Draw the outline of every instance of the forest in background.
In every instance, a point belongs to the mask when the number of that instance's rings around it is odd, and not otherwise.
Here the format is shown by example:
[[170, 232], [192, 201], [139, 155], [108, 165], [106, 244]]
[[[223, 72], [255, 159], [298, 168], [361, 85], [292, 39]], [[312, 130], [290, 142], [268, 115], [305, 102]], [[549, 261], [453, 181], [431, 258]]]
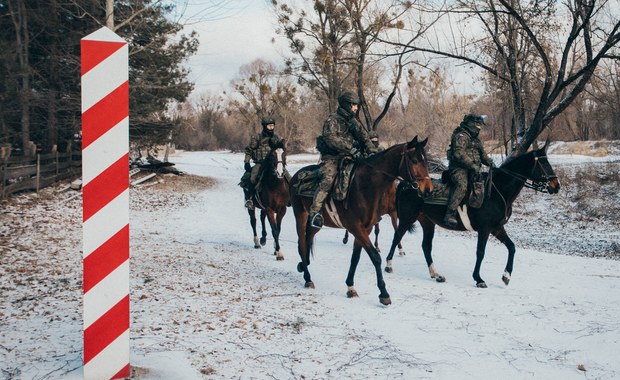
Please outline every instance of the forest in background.
[[[225, 93], [201, 94], [191, 101], [187, 100], [194, 86], [187, 79], [186, 59], [197, 51], [198, 37], [170, 14], [181, 1], [59, 0], [0, 0], [0, 146], [14, 155], [67, 150], [80, 132], [80, 39], [106, 24], [129, 42], [130, 136], [133, 149], [170, 143], [187, 150], [243, 149], [265, 115], [276, 117], [278, 133], [286, 139], [292, 152], [313, 148], [325, 117], [334, 109], [338, 94], [344, 89], [355, 90], [362, 101], [360, 119], [367, 128], [376, 130], [386, 146], [418, 135], [429, 137], [432, 150], [444, 152], [450, 133], [466, 113], [474, 112], [488, 115], [488, 126], [481, 135], [504, 153], [527, 149], [540, 136], [564, 141], [620, 139], [620, 71], [618, 49], [620, 8], [617, 1], [520, 1], [516, 0], [438, 1], [385, 1], [355, 0], [269, 1], [279, 22], [273, 34], [288, 41], [291, 53], [277, 61], [256, 60], [243, 65]], [[465, 95], [455, 88], [454, 67], [464, 65], [475, 67], [482, 73], [475, 78], [479, 92]], [[217, 0], [204, 2], [215, 11], [224, 4]]]

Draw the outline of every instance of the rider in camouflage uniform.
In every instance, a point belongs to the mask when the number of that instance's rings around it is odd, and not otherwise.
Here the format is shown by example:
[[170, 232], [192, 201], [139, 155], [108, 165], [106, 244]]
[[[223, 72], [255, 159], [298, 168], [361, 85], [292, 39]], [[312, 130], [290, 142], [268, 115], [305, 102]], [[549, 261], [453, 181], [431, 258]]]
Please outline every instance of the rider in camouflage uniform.
[[322, 136], [323, 146], [318, 148], [321, 153], [321, 163], [320, 167], [321, 181], [318, 189], [314, 195], [312, 204], [309, 210], [309, 222], [312, 227], [321, 228], [323, 224], [323, 219], [320, 213], [325, 201], [333, 186], [337, 174], [339, 163], [344, 158], [357, 160], [363, 157], [363, 152], [370, 154], [375, 154], [378, 150], [370, 140], [367, 133], [356, 117], [359, 102], [356, 96], [351, 92], [345, 91], [338, 98], [339, 107], [336, 112], [329, 115], [323, 126]]
[[493, 168], [495, 164], [485, 151], [482, 143], [478, 137], [480, 129], [480, 125], [486, 125], [483, 116], [473, 114], [469, 114], [464, 116], [463, 120], [457, 128], [453, 131], [451, 139], [451, 144], [448, 152], [449, 168], [448, 168], [453, 184], [450, 194], [447, 211], [444, 219], [444, 223], [450, 226], [455, 226], [459, 223], [456, 218], [456, 210], [466, 193], [468, 188], [468, 181], [471, 176], [479, 177], [481, 163]]
[[[249, 144], [245, 149], [244, 167], [245, 171], [250, 173], [249, 182], [244, 180], [242, 176], [242, 180], [245, 198], [245, 207], [251, 210], [254, 206], [251, 199], [260, 173], [262, 163], [267, 157], [271, 151], [270, 143], [275, 144], [282, 142], [282, 138], [274, 133], [275, 125], [275, 119], [267, 117], [262, 119], [261, 122], [263, 128], [261, 133], [252, 136]], [[251, 159], [255, 164], [252, 168], [250, 161]], [[287, 178], [291, 177], [286, 173]]]

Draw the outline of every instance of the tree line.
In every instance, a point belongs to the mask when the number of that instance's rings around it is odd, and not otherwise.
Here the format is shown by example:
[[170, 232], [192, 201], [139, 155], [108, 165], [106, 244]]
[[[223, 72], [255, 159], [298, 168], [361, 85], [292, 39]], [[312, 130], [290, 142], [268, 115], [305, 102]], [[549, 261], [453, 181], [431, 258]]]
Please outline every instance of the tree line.
[[[115, 32], [128, 41], [130, 56], [130, 137], [133, 145], [141, 148], [172, 141], [184, 149], [242, 149], [258, 127], [261, 116], [276, 116], [278, 133], [288, 140], [289, 149], [302, 151], [313, 146], [327, 112], [334, 111], [338, 94], [345, 88], [356, 92], [361, 101], [360, 119], [365, 127], [377, 131], [386, 146], [418, 134], [431, 137], [437, 151], [445, 149], [449, 134], [467, 112], [489, 115], [489, 127], [481, 133], [505, 154], [524, 152], [541, 137], [565, 140], [620, 139], [620, 72], [618, 46], [620, 39], [620, 5], [618, 1], [575, 0], [560, 2], [545, 0], [404, 1], [392, 0], [269, 0], [278, 24], [272, 37], [286, 40], [290, 52], [278, 61], [255, 60], [241, 67], [224, 94], [201, 94], [197, 100], [186, 100], [193, 88], [183, 62], [197, 50], [197, 35], [182, 33], [183, 25], [168, 18], [174, 8], [156, 0], [118, 1], [0, 0], [0, 116], [0, 143], [24, 151], [32, 142], [42, 150], [67, 149], [80, 130], [79, 61], [79, 39], [104, 25], [112, 25]], [[474, 77], [477, 91], [467, 94], [457, 87], [456, 67]]]

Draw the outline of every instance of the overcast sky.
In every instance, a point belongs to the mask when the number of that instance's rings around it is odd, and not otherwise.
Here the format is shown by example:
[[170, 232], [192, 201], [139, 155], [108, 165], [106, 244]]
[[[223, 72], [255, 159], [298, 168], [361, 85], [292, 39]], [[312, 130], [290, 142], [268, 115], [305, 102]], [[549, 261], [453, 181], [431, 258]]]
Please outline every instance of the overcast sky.
[[[196, 55], [192, 56], [188, 62], [191, 72], [189, 79], [195, 82], [195, 88], [194, 95], [208, 92], [217, 93], [225, 89], [237, 74], [241, 66], [260, 58], [279, 64], [283, 47], [281, 42], [279, 50], [271, 41], [276, 36], [275, 31], [276, 24], [273, 12], [269, 4], [263, 0], [238, 0], [226, 2], [231, 6], [214, 19], [210, 19], [207, 15], [202, 16], [207, 20], [191, 24], [186, 28], [196, 30], [199, 34], [200, 45]], [[200, 11], [200, 1], [195, 1], [186, 12], [188, 16]]]

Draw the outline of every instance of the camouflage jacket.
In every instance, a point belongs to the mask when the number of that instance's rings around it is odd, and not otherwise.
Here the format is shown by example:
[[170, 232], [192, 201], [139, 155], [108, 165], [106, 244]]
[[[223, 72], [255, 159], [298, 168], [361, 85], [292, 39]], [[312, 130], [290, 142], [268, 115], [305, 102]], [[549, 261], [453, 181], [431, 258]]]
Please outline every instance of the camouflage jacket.
[[449, 167], [452, 168], [461, 168], [470, 169], [474, 167], [480, 167], [481, 163], [490, 166], [492, 161], [485, 151], [482, 143], [477, 137], [473, 136], [466, 128], [461, 125], [454, 130], [451, 139], [451, 145], [448, 151]]
[[364, 152], [370, 152], [375, 153], [377, 149], [370, 139], [366, 131], [355, 118], [348, 117], [346, 111], [340, 108], [334, 113], [330, 114], [324, 123], [323, 128], [322, 135], [327, 151], [321, 152], [324, 158], [331, 159], [349, 154], [352, 148], [356, 148]]
[[249, 163], [250, 159], [256, 163], [260, 164], [268, 156], [271, 151], [270, 140], [272, 144], [276, 144], [282, 141], [282, 138], [274, 133], [271, 137], [267, 136], [261, 132], [261, 133], [252, 136], [249, 144], [245, 149], [245, 155], [244, 162]]

